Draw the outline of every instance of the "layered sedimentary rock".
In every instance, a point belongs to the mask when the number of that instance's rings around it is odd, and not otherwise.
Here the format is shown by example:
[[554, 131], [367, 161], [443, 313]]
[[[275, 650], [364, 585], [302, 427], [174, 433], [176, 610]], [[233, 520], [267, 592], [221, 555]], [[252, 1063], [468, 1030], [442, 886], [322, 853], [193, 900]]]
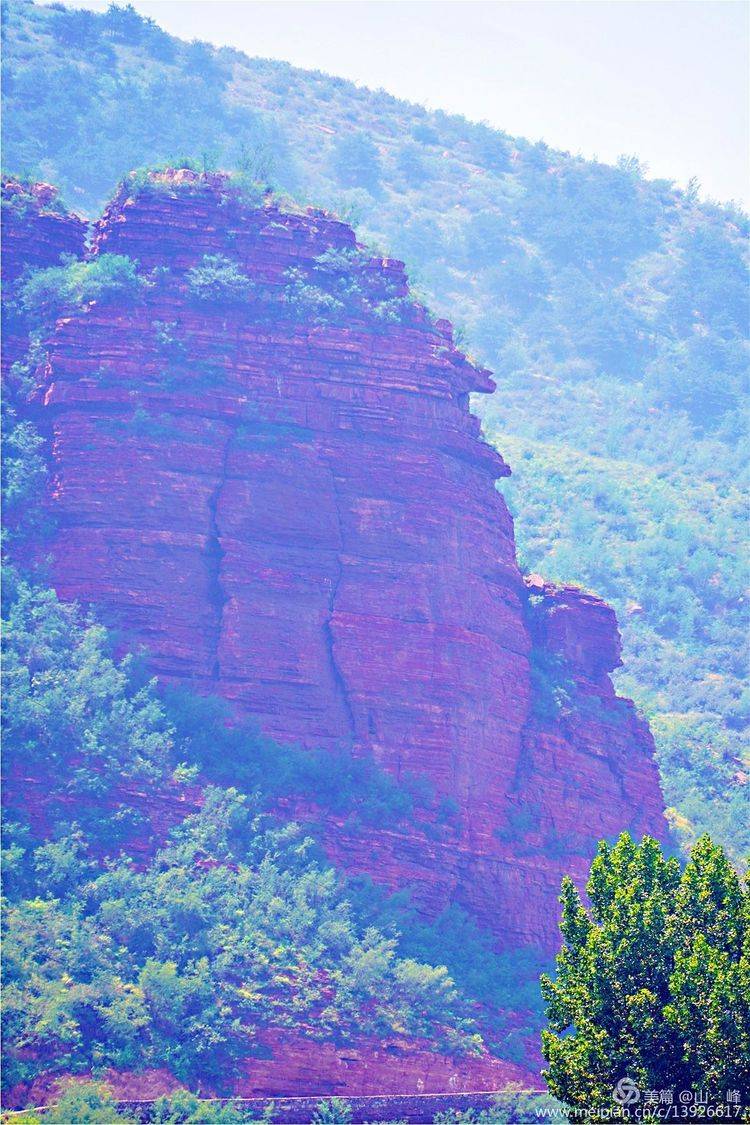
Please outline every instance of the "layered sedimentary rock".
[[87, 225], [85, 220], [64, 210], [59, 204], [57, 190], [53, 185], [38, 183], [29, 185], [9, 179], [3, 181], [2, 190], [4, 219], [2, 242], [3, 251], [1, 265], [2, 279], [5, 284], [16, 280], [25, 269], [34, 269], [58, 264], [62, 254], [82, 255], [84, 247]]
[[3, 210], [1, 272], [4, 293], [2, 326], [3, 330], [2, 373], [5, 380], [12, 364], [24, 357], [28, 346], [27, 328], [14, 306], [15, 289], [25, 271], [59, 265], [62, 255], [69, 254], [79, 258], [83, 253], [87, 227], [85, 220], [60, 208], [56, 187], [43, 183], [28, 185], [6, 178], [2, 184], [2, 200]]
[[[96, 227], [91, 254], [118, 253], [136, 260], [145, 285], [140, 299], [97, 301], [59, 321], [39, 373], [38, 410], [52, 436], [50, 503], [59, 529], [51, 551], [55, 584], [62, 595], [93, 605], [130, 647], [144, 645], [159, 676], [223, 695], [276, 739], [370, 756], [398, 779], [414, 774], [430, 780], [436, 800], [414, 823], [356, 836], [331, 818], [324, 831], [331, 857], [390, 886], [410, 886], [430, 914], [457, 900], [491, 928], [500, 944], [555, 946], [557, 890], [564, 870], [583, 875], [597, 839], [627, 829], [665, 834], [649, 729], [613, 690], [608, 674], [620, 659], [613, 612], [592, 596], [523, 579], [516, 561], [512, 521], [494, 482], [509, 469], [481, 439], [468, 394], [493, 390], [493, 380], [455, 348], [450, 327], [410, 300], [402, 264], [368, 256], [347, 226], [319, 212], [286, 213], [270, 202], [250, 205], [222, 178], [183, 173], [159, 175], [139, 188], [123, 188]], [[190, 272], [207, 264], [231, 271], [241, 284], [209, 293]]]
[[[246, 1059], [234, 1089], [235, 1094], [244, 1098], [270, 1096], [324, 1098], [343, 1095], [374, 1096], [392, 1091], [402, 1096], [442, 1093], [457, 1094], [500, 1090], [512, 1083], [534, 1089], [539, 1078], [523, 1067], [488, 1055], [470, 1056], [459, 1060], [435, 1052], [429, 1042], [397, 1039], [383, 1041], [369, 1040], [348, 1048], [301, 1038], [286, 1031], [268, 1031], [262, 1037], [267, 1056]], [[134, 1072], [109, 1070], [103, 1077], [117, 1100], [137, 1105], [180, 1090], [180, 1082], [166, 1068]], [[52, 1101], [61, 1078], [49, 1076], [38, 1080], [30, 1090], [19, 1090], [17, 1101], [43, 1104]], [[398, 1118], [399, 1105], [391, 1106], [393, 1112], [387, 1119]], [[207, 1087], [202, 1093], [209, 1095], [214, 1092]]]

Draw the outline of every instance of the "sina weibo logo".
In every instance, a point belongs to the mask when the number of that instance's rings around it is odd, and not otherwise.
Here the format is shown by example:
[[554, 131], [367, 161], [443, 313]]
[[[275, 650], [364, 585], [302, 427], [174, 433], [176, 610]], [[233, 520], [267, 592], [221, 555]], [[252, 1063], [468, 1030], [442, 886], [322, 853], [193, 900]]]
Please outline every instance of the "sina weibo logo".
[[626, 1076], [620, 1079], [615, 1086], [613, 1090], [613, 1101], [617, 1104], [622, 1106], [636, 1104], [640, 1099], [640, 1089], [632, 1079]]

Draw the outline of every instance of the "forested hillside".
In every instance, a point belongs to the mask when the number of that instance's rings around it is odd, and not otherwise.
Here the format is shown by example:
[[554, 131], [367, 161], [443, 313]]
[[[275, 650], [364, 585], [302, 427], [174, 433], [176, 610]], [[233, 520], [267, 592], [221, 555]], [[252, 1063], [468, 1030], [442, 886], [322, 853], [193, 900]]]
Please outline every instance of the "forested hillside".
[[332, 77], [172, 38], [128, 8], [112, 8], [103, 16], [14, 0], [4, 5], [6, 126], [5, 163], [11, 171], [58, 183], [69, 205], [91, 215], [127, 170], [160, 161], [198, 160], [204, 167], [227, 166], [357, 221], [360, 235], [404, 260], [436, 308], [462, 324], [468, 348], [495, 371], [499, 388], [483, 409], [487, 433], [509, 459], [515, 475], [502, 485], [513, 506], [524, 565], [553, 579], [582, 580], [617, 605], [626, 644], [621, 688], [638, 700], [653, 722], [667, 802], [685, 839], [706, 827], [738, 856], [750, 844], [748, 806], [750, 766], [743, 737], [750, 715], [750, 694], [742, 691], [747, 617], [739, 550], [745, 531], [741, 398], [747, 361], [745, 218], [738, 210], [700, 201], [696, 188], [682, 194], [666, 181], [649, 181], [633, 157], [609, 167], [528, 143], [458, 117], [434, 113]]
[[115, 662], [106, 630], [43, 587], [30, 585], [9, 567], [4, 589], [4, 764], [14, 783], [4, 818], [4, 1092], [42, 1075], [78, 1074], [104, 1065], [123, 1070], [163, 1066], [192, 1088], [231, 1089], [243, 1059], [268, 1057], [269, 1030], [336, 1045], [393, 1037], [467, 1059], [487, 1055], [480, 1033], [507, 1058], [522, 1058], [527, 1031], [517, 1011], [537, 1007], [533, 954], [494, 954], [487, 938], [461, 910], [452, 908], [430, 925], [417, 918], [405, 895], [388, 897], [366, 879], [348, 879], [326, 862], [312, 827], [281, 820], [273, 804], [278, 795], [304, 795], [329, 812], [362, 817], [365, 823], [395, 823], [410, 814], [418, 798], [376, 769], [274, 745], [247, 726], [226, 729], [218, 700], [201, 703], [179, 693], [162, 700], [132, 655]]

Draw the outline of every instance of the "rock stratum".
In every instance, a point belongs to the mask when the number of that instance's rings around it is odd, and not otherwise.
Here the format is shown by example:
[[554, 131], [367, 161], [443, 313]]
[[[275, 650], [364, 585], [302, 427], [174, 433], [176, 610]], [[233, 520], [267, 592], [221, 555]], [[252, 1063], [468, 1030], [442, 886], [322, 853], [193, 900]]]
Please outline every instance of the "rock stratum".
[[[496, 481], [511, 470], [482, 439], [469, 395], [493, 391], [493, 379], [457, 349], [449, 323], [436, 321], [411, 297], [402, 263], [368, 255], [348, 226], [319, 211], [287, 212], [268, 199], [250, 204], [226, 177], [180, 171], [123, 186], [95, 226], [87, 249], [80, 219], [48, 212], [43, 190], [33, 211], [5, 223], [5, 270], [11, 279], [25, 267], [56, 263], [61, 251], [80, 255], [125, 254], [136, 262], [145, 287], [137, 299], [94, 301], [60, 319], [45, 342], [32, 399], [39, 426], [48, 435], [54, 539], [44, 546], [59, 595], [94, 607], [130, 649], [143, 646], [158, 677], [222, 696], [276, 740], [371, 758], [397, 779], [426, 778], [435, 792], [434, 804], [411, 822], [356, 834], [332, 817], [323, 828], [331, 860], [393, 888], [409, 887], [428, 916], [456, 901], [492, 932], [499, 947], [556, 948], [557, 896], [564, 872], [583, 880], [598, 839], [623, 831], [667, 835], [651, 735], [631, 703], [616, 696], [609, 675], [621, 660], [615, 613], [594, 595], [521, 575], [516, 558], [513, 523]], [[190, 273], [209, 261], [242, 277], [234, 294], [206, 292]]]

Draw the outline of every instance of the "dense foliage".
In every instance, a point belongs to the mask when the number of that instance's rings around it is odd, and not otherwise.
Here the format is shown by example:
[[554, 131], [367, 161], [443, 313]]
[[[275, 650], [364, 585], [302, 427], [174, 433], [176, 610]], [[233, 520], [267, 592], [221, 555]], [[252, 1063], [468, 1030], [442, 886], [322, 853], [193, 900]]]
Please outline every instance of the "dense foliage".
[[88, 262], [79, 261], [73, 258], [62, 265], [34, 271], [19, 287], [17, 306], [32, 327], [53, 323], [60, 316], [91, 301], [107, 304], [114, 302], [128, 303], [138, 299], [147, 283], [137, 272], [135, 263], [125, 255], [103, 254]]
[[517, 1088], [510, 1083], [502, 1092], [494, 1097], [491, 1105], [484, 1109], [454, 1109], [438, 1112], [433, 1119], [435, 1125], [516, 1125], [516, 1123], [559, 1122], [566, 1122], [567, 1116], [563, 1106], [549, 1095]]
[[[344, 882], [324, 860], [310, 835], [275, 814], [275, 798], [301, 796], [348, 813], [348, 830], [374, 819], [380, 824], [409, 815], [415, 804], [435, 799], [414, 781], [405, 791], [373, 765], [279, 747], [245, 726], [227, 726], [222, 703], [175, 692], [161, 698], [136, 658], [114, 659], [109, 634], [90, 617], [9, 569], [5, 582], [4, 661], [4, 756], [9, 781], [3, 845], [5, 908], [5, 1081], [9, 1086], [42, 1073], [87, 1073], [109, 1065], [125, 1069], [165, 1064], [186, 1082], [229, 1083], [236, 1060], [263, 1049], [263, 1028], [285, 1028], [343, 1043], [368, 1034], [425, 1036], [447, 1051], [475, 1051], [480, 1044], [470, 998], [484, 1001], [483, 1033], [509, 1057], [521, 1059], [530, 1027], [518, 1026], [518, 1011], [534, 1009], [533, 984], [539, 964], [530, 954], [524, 963], [494, 953], [485, 935], [455, 907], [432, 926], [417, 919], [406, 892], [393, 899], [364, 881]], [[501, 1010], [516, 1012], [513, 1029]], [[218, 784], [201, 789], [207, 775]]]
[[[108, 1125], [142, 1122], [158, 1125], [224, 1125], [239, 1123], [246, 1125], [269, 1125], [280, 1120], [279, 1110], [273, 1101], [268, 1102], [262, 1114], [241, 1100], [202, 1099], [183, 1088], [169, 1095], [159, 1097], [133, 1114], [118, 1110], [116, 1101], [104, 1083], [72, 1080], [64, 1084], [61, 1096], [54, 1106], [43, 1115], [33, 1110], [7, 1115], [7, 1119], [22, 1125], [41, 1125], [42, 1121], [61, 1124], [99, 1122]], [[566, 1118], [562, 1107], [549, 1096], [529, 1093], [511, 1085], [494, 1098], [488, 1109], [439, 1111], [431, 1120], [437, 1125], [511, 1125], [540, 1121], [564, 1122]], [[318, 1103], [311, 1115], [311, 1125], [350, 1125], [354, 1116], [352, 1104], [341, 1097], [332, 1097]], [[398, 1121], [390, 1121], [380, 1125], [404, 1125]]]
[[[252, 182], [261, 180], [334, 208], [407, 262], [437, 310], [461, 321], [471, 349], [498, 373], [498, 389], [483, 409], [488, 434], [510, 458], [516, 474], [507, 489], [524, 563], [552, 579], [582, 580], [615, 602], [623, 624], [626, 661], [622, 684], [652, 719], [666, 797], [686, 844], [707, 828], [738, 856], [748, 847], [748, 707], [740, 663], [747, 615], [738, 555], [746, 524], [740, 497], [746, 470], [740, 409], [747, 355], [746, 219], [737, 209], [700, 201], [694, 184], [684, 193], [665, 181], [648, 181], [634, 157], [609, 168], [438, 111], [434, 113], [332, 77], [198, 43], [181, 43], [126, 6], [101, 14], [11, 0], [5, 6], [6, 160], [13, 169], [61, 184], [71, 205], [95, 212], [128, 169], [191, 155], [206, 169], [220, 161]], [[290, 278], [290, 310], [333, 316], [346, 298], [333, 287]], [[243, 289], [224, 264], [211, 263], [197, 282], [203, 300], [220, 286]], [[402, 314], [387, 296], [381, 303], [386, 319]]]
[[297, 1033], [343, 1042], [365, 1035], [427, 1035], [437, 1043], [461, 1052], [474, 1046], [456, 989], [444, 967], [432, 967], [398, 955], [395, 940], [357, 924], [335, 873], [311, 855], [312, 843], [297, 826], [270, 827], [236, 791], [208, 789], [200, 812], [187, 817], [145, 869], [122, 857], [98, 869], [78, 832], [24, 851], [14, 846], [15, 881], [27, 895], [8, 907], [6, 916], [4, 1009], [7, 1083], [25, 1079], [43, 1070], [63, 1073], [107, 1065], [122, 1069], [164, 1065], [185, 1082], [224, 1086], [231, 1082], [235, 1061], [262, 1050], [263, 1027], [293, 1027]]
[[482, 1035], [485, 1041], [506, 1059], [523, 1064], [528, 1061], [528, 1044], [536, 1038], [544, 1015], [539, 993], [539, 974], [548, 964], [548, 958], [532, 947], [499, 954], [493, 947], [493, 939], [459, 906], [451, 904], [432, 921], [426, 922], [418, 916], [407, 891], [387, 895], [367, 878], [349, 880], [348, 894], [358, 914], [365, 922], [399, 938], [399, 948], [404, 955], [433, 964], [445, 963], [462, 995], [482, 999]]
[[167, 1125], [225, 1125], [237, 1123], [248, 1125], [269, 1125], [274, 1120], [273, 1103], [269, 1103], [268, 1110], [260, 1116], [244, 1107], [239, 1102], [202, 1099], [185, 1089], [179, 1089], [169, 1096], [161, 1096], [145, 1109], [133, 1114], [118, 1110], [116, 1101], [106, 1083], [72, 1079], [61, 1083], [61, 1090], [53, 1106], [42, 1112], [29, 1110], [8, 1115], [7, 1119], [22, 1125], [40, 1125], [43, 1121], [52, 1125], [82, 1125], [95, 1122], [104, 1125], [134, 1124], [143, 1121]]
[[551, 1030], [542, 1032], [548, 1088], [569, 1107], [611, 1109], [616, 1085], [627, 1078], [641, 1090], [705, 1093], [714, 1104], [727, 1107], [727, 1094], [735, 1090], [739, 1101], [750, 1092], [750, 889], [744, 888], [722, 849], [705, 836], [699, 838], [683, 871], [677, 859], [664, 857], [657, 842], [646, 836], [639, 846], [625, 833], [614, 846], [601, 843], [586, 888], [592, 911], [587, 913], [571, 880], [564, 880], [562, 894], [564, 947], [557, 960], [557, 980], [542, 977]]

